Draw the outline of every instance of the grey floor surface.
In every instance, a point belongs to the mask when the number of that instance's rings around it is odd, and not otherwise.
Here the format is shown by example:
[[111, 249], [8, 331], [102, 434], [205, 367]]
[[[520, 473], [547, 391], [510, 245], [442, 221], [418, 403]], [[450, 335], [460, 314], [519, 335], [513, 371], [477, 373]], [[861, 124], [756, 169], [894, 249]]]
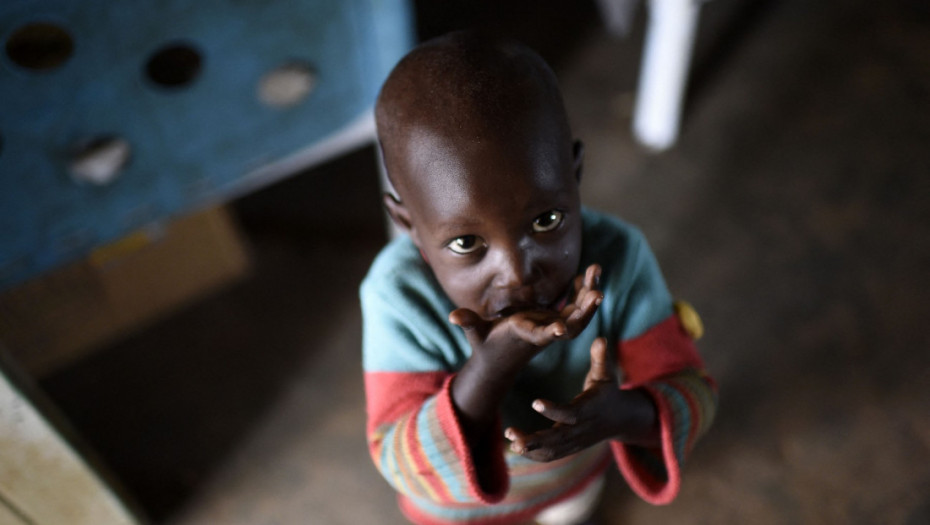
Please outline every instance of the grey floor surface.
[[[699, 345], [721, 388], [719, 418], [686, 467], [683, 490], [672, 506], [652, 507], [634, 497], [615, 473], [598, 517], [606, 524], [930, 524], [930, 131], [930, 7], [918, 1], [726, 2], [706, 3], [692, 93], [680, 141], [672, 151], [652, 155], [635, 144], [628, 128], [642, 28], [626, 40], [609, 37], [595, 25], [587, 28], [556, 64], [575, 133], [588, 144], [582, 194], [588, 205], [617, 214], [641, 226], [651, 240], [672, 291], [697, 306], [709, 331]], [[384, 240], [371, 150], [365, 150], [236, 203], [236, 210], [253, 257], [254, 271], [248, 278], [41, 382], [47, 391], [155, 521], [173, 525], [232, 524], [403, 524], [391, 490], [371, 466], [365, 447], [357, 285]]]

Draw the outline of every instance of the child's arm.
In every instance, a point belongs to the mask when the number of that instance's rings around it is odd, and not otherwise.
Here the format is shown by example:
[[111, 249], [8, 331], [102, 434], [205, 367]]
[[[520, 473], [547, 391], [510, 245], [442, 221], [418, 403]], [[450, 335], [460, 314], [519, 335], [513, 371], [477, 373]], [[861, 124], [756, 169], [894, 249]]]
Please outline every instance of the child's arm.
[[511, 386], [520, 370], [539, 352], [556, 339], [570, 339], [575, 337], [588, 325], [604, 295], [595, 289], [600, 272], [599, 266], [592, 265], [575, 281], [575, 298], [559, 312], [536, 311], [522, 312], [494, 321], [486, 321], [468, 309], [457, 309], [449, 315], [450, 322], [463, 328], [473, 350], [472, 355], [453, 380], [451, 394], [469, 445], [478, 466], [479, 479], [483, 486], [492, 481], [481, 475], [491, 470], [480, 467], [492, 463], [496, 448], [490, 445], [499, 438], [496, 433], [499, 407], [504, 396]]
[[619, 362], [625, 374], [623, 388], [640, 389], [648, 393], [656, 405], [659, 422], [660, 444], [656, 447], [643, 447], [636, 444], [616, 441], [611, 443], [619, 467], [633, 489], [645, 500], [655, 504], [669, 504], [679, 492], [681, 481], [681, 467], [699, 440], [710, 427], [717, 411], [717, 391], [715, 382], [708, 374], [693, 342], [692, 335], [684, 326], [678, 314], [674, 314], [640, 336], [620, 343], [618, 350]]

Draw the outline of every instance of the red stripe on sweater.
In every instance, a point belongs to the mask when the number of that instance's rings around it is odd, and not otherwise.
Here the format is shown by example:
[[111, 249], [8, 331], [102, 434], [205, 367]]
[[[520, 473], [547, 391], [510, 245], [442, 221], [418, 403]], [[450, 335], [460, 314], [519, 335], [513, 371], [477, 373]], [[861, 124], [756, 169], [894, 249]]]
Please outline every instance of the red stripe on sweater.
[[[364, 377], [366, 393], [366, 408], [368, 416], [367, 431], [370, 434], [381, 425], [394, 422], [402, 416], [417, 409], [429, 398], [438, 392], [450, 374], [445, 372], [365, 372]], [[404, 397], [398, 397], [402, 392]]]
[[618, 346], [619, 363], [624, 373], [624, 387], [639, 386], [664, 376], [689, 368], [703, 369], [703, 363], [692, 340], [684, 330], [677, 316], [673, 314], [638, 337], [620, 342]]

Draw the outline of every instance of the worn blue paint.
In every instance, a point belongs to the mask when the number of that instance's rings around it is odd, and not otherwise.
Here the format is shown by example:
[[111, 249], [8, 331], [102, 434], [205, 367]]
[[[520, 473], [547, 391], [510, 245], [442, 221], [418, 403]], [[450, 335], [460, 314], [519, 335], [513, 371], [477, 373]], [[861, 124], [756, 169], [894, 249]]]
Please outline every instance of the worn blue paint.
[[[24, 70], [0, 50], [0, 289], [4, 289], [84, 254], [137, 228], [234, 195], [237, 181], [246, 173], [321, 140], [368, 111], [386, 74], [413, 42], [412, 13], [407, 0], [156, 0], [127, 2], [116, 0], [4, 0], [0, 5], [0, 39], [5, 43], [16, 29], [33, 22], [51, 22], [72, 34], [74, 53], [61, 67], [46, 71]], [[98, 136], [119, 135], [133, 147], [131, 161], [116, 181], [106, 187], [75, 183], [66, 169], [76, 144]], [[293, 108], [272, 108], [258, 101], [257, 88], [260, 78], [275, 67], [296, 60], [312, 64], [318, 76], [313, 94]], [[201, 53], [201, 72], [189, 86], [170, 89], [152, 83], [145, 73], [145, 63], [156, 50], [174, 42], [186, 42]]]

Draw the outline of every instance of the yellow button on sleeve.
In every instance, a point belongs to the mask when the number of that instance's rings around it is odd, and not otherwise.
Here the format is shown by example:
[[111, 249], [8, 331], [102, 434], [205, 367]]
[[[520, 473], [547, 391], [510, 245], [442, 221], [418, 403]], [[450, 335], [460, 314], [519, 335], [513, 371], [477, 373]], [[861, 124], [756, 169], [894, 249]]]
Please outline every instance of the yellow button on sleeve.
[[681, 300], [677, 300], [673, 303], [674, 311], [679, 318], [685, 330], [693, 340], [701, 339], [704, 333], [704, 327], [701, 319], [697, 312], [688, 302]]

